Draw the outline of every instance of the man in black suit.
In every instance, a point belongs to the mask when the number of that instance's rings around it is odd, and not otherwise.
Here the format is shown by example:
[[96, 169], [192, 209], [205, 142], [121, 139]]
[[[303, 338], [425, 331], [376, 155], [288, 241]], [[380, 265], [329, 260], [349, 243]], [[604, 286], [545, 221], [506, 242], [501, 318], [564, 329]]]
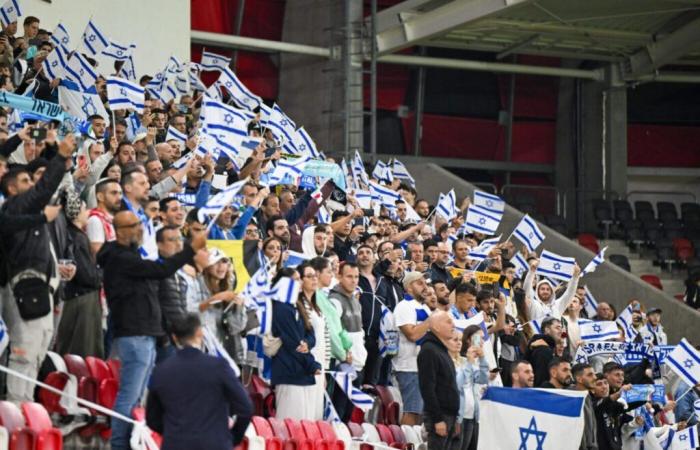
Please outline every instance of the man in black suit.
[[[242, 441], [253, 411], [248, 395], [226, 360], [204, 354], [201, 350], [203, 333], [198, 314], [188, 314], [172, 325], [173, 338], [180, 348], [176, 355], [156, 366], [152, 375], [146, 410], [147, 426], [163, 435], [162, 450], [229, 450]], [[236, 416], [234, 426], [230, 426], [230, 417]]]

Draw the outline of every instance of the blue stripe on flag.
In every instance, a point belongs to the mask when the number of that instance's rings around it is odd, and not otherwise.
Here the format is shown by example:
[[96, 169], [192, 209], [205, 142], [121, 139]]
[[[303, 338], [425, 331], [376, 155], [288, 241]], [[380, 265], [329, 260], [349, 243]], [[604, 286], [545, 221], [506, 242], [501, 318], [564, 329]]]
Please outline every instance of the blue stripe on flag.
[[496, 387], [489, 387], [482, 398], [482, 401], [487, 400], [511, 406], [544, 413], [568, 417], [580, 417], [584, 399], [580, 397], [571, 397], [537, 389], [519, 389]]

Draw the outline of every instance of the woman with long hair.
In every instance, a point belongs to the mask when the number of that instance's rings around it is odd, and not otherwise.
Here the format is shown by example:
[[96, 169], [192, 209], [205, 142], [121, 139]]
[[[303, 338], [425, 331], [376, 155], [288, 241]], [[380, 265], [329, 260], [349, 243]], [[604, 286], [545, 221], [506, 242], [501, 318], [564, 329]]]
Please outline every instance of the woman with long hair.
[[269, 276], [274, 277], [277, 272], [282, 268], [283, 259], [282, 254], [284, 246], [283, 242], [278, 237], [268, 237], [263, 242], [261, 248], [262, 254], [268, 267], [268, 272]]
[[[300, 292], [299, 297], [288, 304], [282, 298], [272, 297], [272, 335], [280, 339], [281, 345], [271, 360], [271, 383], [275, 387], [276, 409], [276, 417], [280, 419], [289, 418], [314, 420], [317, 410], [315, 402], [316, 382], [315, 375], [321, 374], [321, 365], [315, 359], [311, 351], [316, 345], [315, 333], [309, 312], [305, 305], [303, 292]], [[301, 282], [301, 278], [296, 270], [289, 268], [281, 268], [270, 283], [274, 287], [284, 278], [291, 278], [297, 282]]]
[[457, 381], [457, 385], [460, 390], [460, 405], [459, 418], [461, 418], [461, 438], [459, 447], [453, 445], [452, 449], [471, 450], [476, 450], [478, 441], [479, 399], [481, 398], [482, 390], [489, 382], [488, 369], [488, 363], [484, 354], [482, 329], [477, 325], [470, 325], [464, 331], [460, 339], [459, 332], [455, 334], [448, 349], [455, 362]]

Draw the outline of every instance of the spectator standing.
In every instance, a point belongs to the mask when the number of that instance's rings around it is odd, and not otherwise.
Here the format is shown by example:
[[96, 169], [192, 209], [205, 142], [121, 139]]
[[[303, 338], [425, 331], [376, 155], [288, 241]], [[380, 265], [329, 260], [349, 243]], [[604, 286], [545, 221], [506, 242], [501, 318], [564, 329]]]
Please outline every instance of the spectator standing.
[[535, 386], [539, 386], [549, 379], [549, 364], [554, 357], [557, 343], [561, 338], [562, 330], [561, 321], [552, 317], [549, 317], [542, 322], [541, 326], [542, 334], [537, 334], [532, 337], [528, 343], [528, 348], [525, 357], [532, 365], [535, 375]]
[[92, 253], [96, 255], [99, 250], [105, 242], [115, 241], [116, 237], [112, 223], [113, 217], [121, 208], [122, 194], [122, 189], [118, 181], [108, 178], [98, 182], [95, 187], [95, 194], [97, 202], [97, 207], [90, 210], [87, 225], [87, 235], [89, 239]]
[[343, 262], [340, 267], [339, 278], [339, 283], [330, 290], [329, 298], [341, 312], [341, 320], [343, 327], [347, 332], [353, 343], [351, 350], [352, 354], [352, 366], [359, 373], [364, 367], [367, 357], [367, 353], [364, 342], [364, 333], [362, 325], [362, 308], [356, 291], [359, 283], [359, 270], [356, 264], [349, 262]]
[[597, 425], [594, 404], [592, 397], [592, 393], [595, 389], [596, 377], [594, 370], [589, 364], [583, 363], [579, 363], [572, 366], [572, 373], [575, 383], [568, 389], [580, 391], [586, 391], [589, 393], [586, 397], [584, 402], [583, 415], [585, 423], [582, 439], [579, 448], [581, 450], [598, 450]]
[[661, 324], [661, 320], [662, 310], [659, 308], [652, 308], [647, 311], [647, 321], [646, 325], [641, 332], [643, 335], [645, 341], [655, 346], [668, 344], [668, 340], [664, 328]]
[[549, 375], [549, 379], [543, 383], [542, 383], [540, 387], [554, 389], [564, 389], [571, 385], [572, 380], [571, 375], [571, 367], [570, 362], [556, 357], [550, 361], [548, 367]]
[[461, 430], [459, 441], [461, 450], [476, 450], [478, 441], [479, 402], [482, 392], [482, 388], [488, 385], [488, 363], [485, 357], [483, 346], [481, 339], [482, 330], [479, 326], [471, 325], [465, 329], [460, 339], [458, 332], [455, 336], [459, 359], [459, 363], [455, 362], [457, 369], [457, 386], [460, 392], [460, 410], [458, 420]]
[[530, 388], [534, 386], [534, 378], [535, 380], [533, 369], [530, 363], [524, 360], [516, 360], [511, 365], [511, 370], [512, 388]]

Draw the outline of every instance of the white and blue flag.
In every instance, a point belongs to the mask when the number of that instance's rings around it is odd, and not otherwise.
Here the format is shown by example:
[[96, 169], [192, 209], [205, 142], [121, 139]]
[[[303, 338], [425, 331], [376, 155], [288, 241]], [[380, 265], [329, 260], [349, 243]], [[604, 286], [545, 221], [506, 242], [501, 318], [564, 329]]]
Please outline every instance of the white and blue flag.
[[700, 352], [693, 347], [684, 337], [670, 354], [666, 356], [665, 361], [666, 365], [672, 370], [689, 386], [694, 386], [700, 383]]
[[160, 90], [150, 89], [149, 90], [150, 93], [163, 104], [166, 105], [178, 97], [178, 93], [176, 89], [172, 85], [168, 83], [164, 83]]
[[489, 253], [497, 246], [502, 236], [486, 239], [477, 246], [470, 250], [468, 258], [475, 261], [482, 261], [488, 258]]
[[588, 286], [585, 286], [584, 303], [583, 307], [587, 314], [589, 318], [593, 318], [597, 315], [597, 311], [598, 303], [589, 289]]
[[293, 251], [288, 249], [287, 254], [287, 258], [284, 262], [284, 267], [296, 268], [298, 266], [309, 259], [306, 255], [300, 252]]
[[585, 267], [582, 272], [582, 276], [595, 271], [597, 267], [605, 261], [604, 256], [606, 251], [608, 247], [607, 246], [600, 250], [599, 252]]
[[415, 188], [415, 181], [409, 172], [406, 167], [402, 162], [395, 158], [394, 157], [392, 168], [394, 178], [397, 178], [403, 180], [408, 181], [411, 186]]
[[514, 256], [510, 259], [510, 263], [512, 263], [515, 267], [516, 277], [521, 278], [529, 269], [527, 262], [523, 256], [520, 252], [516, 252]]
[[268, 293], [268, 294], [272, 300], [291, 305], [296, 304], [301, 287], [301, 283], [289, 277], [281, 277], [279, 280]]
[[141, 114], [143, 113], [145, 98], [145, 89], [138, 84], [118, 77], [111, 76], [107, 78], [106, 86], [109, 106], [112, 111], [121, 110], [133, 110]]
[[585, 398], [589, 392], [551, 389], [518, 389], [498, 387], [488, 387], [480, 402], [479, 438], [478, 450], [507, 449], [532, 450], [553, 450], [577, 448], [583, 434], [584, 422], [582, 415]]
[[353, 380], [348, 372], [334, 372], [334, 378], [336, 382], [355, 406], [366, 412], [373, 407], [374, 401], [372, 397], [355, 387], [352, 383]]
[[374, 200], [379, 202], [383, 206], [390, 210], [395, 209], [396, 202], [402, 198], [399, 193], [377, 183], [370, 180], [369, 185], [370, 191]]
[[622, 328], [625, 336], [625, 341], [630, 341], [634, 340], [638, 333], [634, 328], [632, 318], [633, 313], [632, 309], [632, 305], [628, 305], [617, 318], [616, 321]]
[[210, 52], [203, 51], [200, 63], [201, 71], [223, 71], [228, 69], [231, 59], [227, 57]]
[[110, 42], [108, 38], [103, 34], [93, 22], [89, 20], [82, 37], [83, 43], [93, 57], [100, 53], [109, 46]]
[[204, 223], [209, 215], [217, 217], [225, 207], [232, 205], [236, 196], [247, 181], [247, 178], [230, 185], [218, 193], [209, 198], [205, 206], [201, 207], [198, 212], [198, 218], [200, 222]]
[[292, 144], [296, 150], [296, 153], [302, 155], [307, 155], [315, 159], [321, 159], [321, 155], [317, 150], [315, 142], [311, 138], [304, 128], [305, 127], [301, 127], [294, 132], [292, 139]]
[[56, 47], [57, 46], [61, 45], [65, 47], [69, 45], [70, 41], [70, 37], [68, 32], [64, 25], [60, 23], [53, 29], [50, 39]]
[[356, 149], [355, 155], [350, 168], [353, 178], [355, 184], [355, 188], [358, 189], [361, 187], [360, 183], [364, 184], [364, 186], [369, 186], [369, 179], [366, 172], [362, 159], [358, 151]]
[[188, 138], [186, 134], [181, 132], [175, 128], [170, 125], [167, 130], [165, 141], [166, 142], [174, 140], [184, 145]]
[[696, 450], [700, 444], [698, 437], [697, 424], [688, 427], [680, 431], [674, 431], [671, 441], [671, 445], [670, 450]]
[[97, 74], [93, 67], [81, 53], [77, 52], [73, 52], [65, 67], [66, 78], [74, 82], [79, 85], [82, 91], [87, 91], [94, 87], [97, 78]]
[[119, 76], [126, 79], [131, 80], [136, 80], [136, 74], [133, 61], [133, 56], [129, 56], [124, 62], [123, 66], [119, 72]]
[[257, 107], [263, 101], [260, 97], [252, 93], [237, 77], [234, 72], [227, 67], [221, 73], [219, 80], [220, 84], [228, 91], [238, 105], [250, 111]]
[[451, 220], [458, 215], [456, 204], [456, 196], [453, 188], [446, 194], [440, 193], [438, 201], [436, 208], [436, 213], [439, 214], [447, 220]]
[[474, 191], [474, 200], [472, 204], [479, 206], [487, 210], [492, 213], [503, 214], [505, 207], [505, 201], [498, 196], [481, 191]]
[[70, 80], [62, 79], [58, 87], [58, 93], [59, 103], [66, 113], [83, 121], [86, 121], [88, 117], [96, 114], [101, 116], [109, 127], [110, 121], [110, 116], [105, 109], [101, 99], [96, 93], [94, 89], [87, 92], [82, 91], [78, 85]]
[[547, 277], [564, 281], [570, 281], [573, 277], [574, 267], [576, 263], [575, 258], [561, 256], [547, 250], [543, 250], [540, 256], [540, 261], [536, 271], [537, 274]]
[[616, 322], [612, 321], [592, 321], [583, 323], [579, 322], [580, 332], [580, 338], [584, 341], [617, 339], [620, 335], [620, 331], [618, 330]]
[[219, 341], [216, 336], [215, 331], [209, 329], [206, 325], [202, 327], [203, 333], [203, 344], [205, 351], [208, 355], [224, 359], [230, 366], [236, 375], [236, 376], [240, 376], [240, 370], [237, 365], [230, 356], [227, 351]]
[[269, 184], [293, 184], [298, 185], [299, 181], [303, 174], [306, 165], [309, 159], [307, 158], [291, 158], [287, 159], [280, 159], [277, 165], [269, 178]]
[[136, 46], [132, 44], [128, 46], [120, 44], [114, 41], [111, 41], [109, 46], [102, 51], [102, 55], [106, 56], [118, 61], [124, 61], [128, 60]]
[[339, 416], [333, 404], [327, 391], [324, 390], [324, 407], [323, 420], [327, 422], [334, 423], [342, 423], [342, 420]]
[[389, 184], [393, 182], [394, 177], [390, 166], [382, 161], [378, 160], [372, 173], [372, 177], [382, 182]]
[[208, 134], [215, 137], [219, 140], [224, 142], [233, 136], [247, 137], [247, 123], [250, 119], [241, 110], [226, 104], [205, 97], [202, 108], [202, 129]]
[[255, 273], [248, 282], [245, 287], [242, 294], [246, 300], [246, 307], [255, 311], [260, 325], [258, 334], [262, 335], [270, 333], [272, 325], [272, 307], [270, 298], [267, 294], [270, 290], [270, 278], [267, 266], [264, 263]]
[[533, 252], [541, 245], [545, 238], [545, 235], [540, 230], [536, 223], [527, 213], [521, 220], [514, 230], [513, 235], [517, 237], [522, 243], [526, 245], [531, 252]]
[[0, 8], [0, 23], [2, 23], [2, 27], [5, 28], [12, 23], [17, 21], [22, 14], [18, 0], [7, 0]]
[[4, 321], [0, 317], [0, 354], [4, 352], [4, 351], [7, 347], [9, 343], [9, 336], [7, 327]]
[[57, 45], [48, 55], [42, 63], [43, 70], [46, 77], [51, 81], [57, 78], [61, 78], [65, 76], [65, 69], [68, 59], [69, 51], [62, 45]]
[[499, 226], [502, 218], [502, 214], [492, 212], [480, 206], [472, 204], [468, 208], [464, 225], [466, 229], [472, 232], [476, 232], [488, 235], [494, 235]]

